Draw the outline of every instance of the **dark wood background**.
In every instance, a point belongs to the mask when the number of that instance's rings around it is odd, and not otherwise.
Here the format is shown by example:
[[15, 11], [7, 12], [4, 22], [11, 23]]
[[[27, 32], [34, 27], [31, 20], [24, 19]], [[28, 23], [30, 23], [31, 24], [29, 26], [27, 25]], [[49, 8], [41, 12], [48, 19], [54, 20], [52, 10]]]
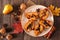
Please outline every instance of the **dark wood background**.
[[[19, 34], [20, 35], [16, 38], [12, 39], [13, 40], [60, 40], [60, 17], [55, 17], [54, 15], [54, 24], [56, 28], [56, 32], [54, 34], [50, 39], [47, 39], [43, 37], [36, 37], [38, 38], [32, 37], [30, 36], [25, 33], [26, 32]], [[13, 22], [11, 16], [12, 15], [2, 15], [2, 11], [5, 4], [9, 4], [7, 3], [14, 5], [12, 4], [17, 5], [22, 3], [23, 1], [25, 3], [29, 0], [0, 0], [0, 26], [1, 28], [2, 24], [7, 23], [11, 26], [12, 22]], [[53, 4], [55, 6], [60, 7], [60, 0], [31, 0], [37, 4], [45, 5], [46, 6], [50, 6], [48, 5]], [[4, 38], [3, 40], [5, 40]]]

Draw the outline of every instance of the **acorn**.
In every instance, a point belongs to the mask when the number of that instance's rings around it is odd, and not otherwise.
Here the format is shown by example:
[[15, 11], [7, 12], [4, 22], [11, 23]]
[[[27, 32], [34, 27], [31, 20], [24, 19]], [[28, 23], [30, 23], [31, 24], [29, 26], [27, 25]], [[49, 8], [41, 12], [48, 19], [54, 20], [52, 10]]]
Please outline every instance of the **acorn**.
[[0, 32], [3, 36], [6, 32], [6, 31], [4, 27], [0, 29]]
[[10, 40], [14, 37], [12, 35], [8, 34], [6, 37], [7, 40]]
[[23, 3], [20, 5], [20, 9], [23, 10], [25, 10], [27, 6], [25, 5], [27, 4]]

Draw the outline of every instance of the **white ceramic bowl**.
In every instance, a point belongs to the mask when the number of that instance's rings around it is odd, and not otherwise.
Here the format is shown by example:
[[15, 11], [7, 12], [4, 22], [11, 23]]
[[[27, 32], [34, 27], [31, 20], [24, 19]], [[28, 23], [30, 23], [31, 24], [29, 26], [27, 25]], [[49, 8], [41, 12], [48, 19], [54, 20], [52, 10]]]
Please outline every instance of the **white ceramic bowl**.
[[[38, 9], [39, 8], [41, 10], [45, 8], [47, 8], [47, 7], [40, 5], [34, 5], [32, 6], [31, 6], [25, 10], [25, 11], [22, 16], [21, 23], [22, 23], [22, 27], [26, 33], [30, 35], [30, 36], [37, 37], [42, 36], [48, 33], [51, 29], [53, 25], [51, 27], [45, 30], [37, 36], [34, 35], [34, 31], [27, 32], [24, 28], [25, 23], [29, 20], [24, 16], [25, 12], [35, 12], [37, 8]], [[54, 21], [53, 17], [52, 12], [48, 9], [50, 13], [49, 12], [49, 17], [45, 20], [49, 20], [52, 21], [52, 25], [54, 22]]]

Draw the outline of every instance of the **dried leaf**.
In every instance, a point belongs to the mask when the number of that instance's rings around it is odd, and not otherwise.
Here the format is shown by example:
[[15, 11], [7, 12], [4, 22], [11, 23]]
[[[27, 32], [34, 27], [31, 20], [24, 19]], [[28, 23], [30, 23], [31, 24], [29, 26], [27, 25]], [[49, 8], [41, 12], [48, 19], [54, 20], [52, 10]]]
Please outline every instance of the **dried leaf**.
[[60, 8], [58, 8], [52, 5], [51, 5], [47, 8], [49, 8], [54, 16], [59, 16], [60, 10]]

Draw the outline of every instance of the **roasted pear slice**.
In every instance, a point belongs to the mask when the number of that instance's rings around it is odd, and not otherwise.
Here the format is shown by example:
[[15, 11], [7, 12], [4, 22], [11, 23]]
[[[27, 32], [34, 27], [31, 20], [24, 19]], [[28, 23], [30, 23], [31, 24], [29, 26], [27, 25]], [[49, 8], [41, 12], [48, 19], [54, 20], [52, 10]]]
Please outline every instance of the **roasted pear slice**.
[[35, 30], [39, 28], [39, 23], [35, 21], [34, 27], [35, 26], [34, 28]]
[[27, 12], [26, 14], [25, 12], [25, 17], [29, 19], [32, 17], [32, 12]]
[[40, 25], [40, 31], [41, 33], [44, 29], [43, 25]]
[[42, 19], [44, 20], [48, 18], [49, 14], [48, 10], [47, 12], [43, 14]]
[[40, 10], [39, 17], [44, 20], [48, 18], [49, 14], [48, 10], [46, 9], [42, 10]]
[[40, 34], [40, 31], [38, 30], [34, 30], [35, 37], [36, 36]]
[[46, 21], [50, 27], [51, 26], [53, 25], [52, 21], [46, 20]]
[[24, 29], [27, 31], [31, 31], [29, 29], [33, 28], [32, 27], [32, 22], [34, 21], [30, 20], [25, 24]]

